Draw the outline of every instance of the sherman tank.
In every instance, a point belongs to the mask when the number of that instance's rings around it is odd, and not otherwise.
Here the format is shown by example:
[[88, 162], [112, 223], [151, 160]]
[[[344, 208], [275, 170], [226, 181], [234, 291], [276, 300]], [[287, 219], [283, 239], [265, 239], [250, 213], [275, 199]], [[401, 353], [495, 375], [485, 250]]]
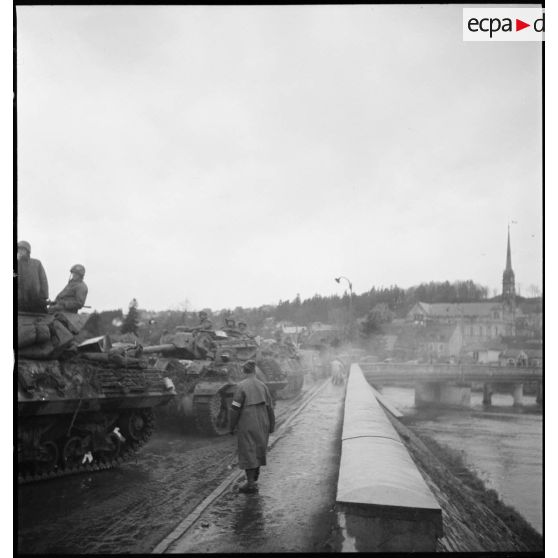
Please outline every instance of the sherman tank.
[[18, 477], [20, 483], [81, 472], [110, 468], [128, 457], [148, 440], [154, 428], [153, 408], [164, 404], [175, 398], [175, 391], [171, 381], [158, 369], [148, 367], [146, 359], [111, 345], [110, 339], [106, 335], [78, 343], [77, 339], [87, 319], [87, 315], [59, 312], [52, 315], [46, 314], [18, 313], [17, 389], [18, 393], [18, 423], [17, 427]]
[[289, 399], [294, 397], [300, 393], [303, 387], [305, 370], [300, 357], [294, 345], [290, 343], [279, 342], [274, 339], [266, 339], [261, 342], [256, 363], [264, 361], [275, 370], [278, 370], [287, 380], [287, 385], [282, 389], [276, 392], [277, 399]]
[[[176, 387], [177, 395], [176, 401], [163, 410], [162, 414], [171, 414], [187, 425], [193, 424], [199, 433], [210, 436], [219, 436], [229, 433], [230, 408], [236, 385], [240, 381], [245, 377], [241, 367], [247, 360], [256, 360], [258, 346], [255, 340], [229, 334], [225, 331], [199, 330], [178, 326], [173, 333], [163, 335], [159, 345], [143, 347], [143, 353], [153, 355], [151, 363], [170, 377]], [[278, 367], [274, 367], [267, 359], [258, 359], [256, 369], [256, 376], [269, 387], [272, 396], [287, 386], [286, 376]]]

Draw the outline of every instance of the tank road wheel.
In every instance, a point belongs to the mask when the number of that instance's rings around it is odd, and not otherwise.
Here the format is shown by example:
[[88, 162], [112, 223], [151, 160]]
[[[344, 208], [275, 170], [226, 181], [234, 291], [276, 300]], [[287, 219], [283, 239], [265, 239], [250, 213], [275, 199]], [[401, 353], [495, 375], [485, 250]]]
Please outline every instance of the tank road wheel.
[[124, 438], [129, 439], [136, 443], [140, 443], [146, 442], [153, 430], [154, 422], [153, 413], [151, 409], [145, 409], [140, 411], [133, 411], [124, 417], [122, 428]]
[[65, 469], [73, 469], [78, 467], [81, 463], [85, 453], [83, 450], [81, 439], [76, 436], [69, 438], [64, 444], [62, 450], [62, 463]]
[[140, 413], [136, 412], [132, 412], [128, 419], [127, 424], [128, 428], [127, 429], [129, 436], [135, 441], [140, 441], [142, 437], [142, 432], [144, 428], [145, 424], [144, 419]]
[[36, 464], [36, 473], [39, 474], [50, 473], [57, 467], [59, 456], [59, 451], [57, 445], [51, 441], [46, 441], [38, 448], [38, 452]]
[[227, 404], [227, 398], [218, 393], [212, 396], [206, 397], [199, 396], [195, 398], [194, 403], [196, 415], [196, 425], [200, 433], [211, 436], [220, 436], [229, 433], [229, 410]]
[[228, 433], [229, 429], [229, 411], [226, 404], [226, 398], [221, 396], [220, 394], [217, 394], [210, 399], [210, 412], [212, 421], [215, 429], [218, 433], [220, 435]]

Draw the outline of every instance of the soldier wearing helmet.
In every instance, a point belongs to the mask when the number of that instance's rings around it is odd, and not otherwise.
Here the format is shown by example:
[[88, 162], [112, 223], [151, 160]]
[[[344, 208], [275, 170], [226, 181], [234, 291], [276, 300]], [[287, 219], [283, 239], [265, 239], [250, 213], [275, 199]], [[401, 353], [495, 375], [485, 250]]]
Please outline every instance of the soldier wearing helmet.
[[247, 337], [252, 339], [256, 337], [255, 334], [248, 330], [248, 327], [245, 321], [239, 321], [237, 324], [237, 329], [240, 335], [244, 337]]
[[223, 329], [227, 334], [228, 336], [233, 337], [239, 337], [242, 335], [237, 327], [236, 320], [233, 318], [225, 318], [225, 325]]
[[63, 311], [77, 313], [78, 310], [84, 306], [88, 292], [88, 288], [83, 280], [85, 273], [85, 268], [80, 264], [74, 264], [70, 270], [71, 275], [69, 281], [65, 288], [58, 294], [54, 302], [49, 308], [49, 312]]
[[22, 311], [43, 313], [47, 312], [46, 302], [49, 296], [48, 283], [45, 271], [40, 260], [36, 259], [30, 258], [31, 248], [30, 244], [26, 241], [19, 241], [17, 244], [17, 266], [18, 288], [18, 310]]
[[211, 320], [209, 320], [207, 312], [203, 311], [198, 312], [198, 314], [200, 321], [200, 323], [192, 328], [194, 330], [199, 330], [208, 331], [213, 330], [213, 324]]

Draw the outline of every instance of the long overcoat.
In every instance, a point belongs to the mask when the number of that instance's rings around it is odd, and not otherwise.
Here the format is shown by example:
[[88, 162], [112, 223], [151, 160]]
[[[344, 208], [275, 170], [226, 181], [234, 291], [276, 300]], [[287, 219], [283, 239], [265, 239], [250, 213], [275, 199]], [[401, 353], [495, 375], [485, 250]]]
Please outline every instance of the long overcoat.
[[40, 260], [32, 258], [23, 258], [18, 260], [18, 309], [22, 311], [37, 312], [46, 312], [46, 301], [49, 295], [48, 283], [45, 271]]
[[57, 296], [55, 300], [55, 304], [60, 307], [69, 312], [76, 312], [84, 306], [88, 292], [88, 286], [80, 279], [71, 279], [66, 286]]
[[232, 403], [233, 408], [239, 411], [238, 430], [238, 466], [242, 469], [251, 469], [266, 465], [266, 454], [269, 437], [275, 426], [275, 419], [271, 396], [268, 387], [252, 374], [238, 384]]

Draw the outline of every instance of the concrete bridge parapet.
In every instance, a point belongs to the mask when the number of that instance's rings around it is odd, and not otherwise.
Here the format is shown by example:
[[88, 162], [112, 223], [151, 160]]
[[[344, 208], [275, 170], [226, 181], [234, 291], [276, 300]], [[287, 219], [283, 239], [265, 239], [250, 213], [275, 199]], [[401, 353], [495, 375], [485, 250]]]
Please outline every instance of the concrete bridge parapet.
[[369, 547], [359, 549], [371, 552], [435, 552], [437, 538], [441, 537], [443, 528], [441, 509], [407, 451], [399, 436], [376, 399], [373, 388], [368, 384], [357, 364], [352, 364], [347, 385], [342, 436], [342, 449], [336, 499], [338, 507], [352, 536], [367, 533], [360, 539], [368, 541]]
[[495, 366], [479, 364], [433, 364], [425, 363], [421, 364], [399, 363], [367, 363], [360, 366], [365, 376], [372, 376], [378, 379], [398, 381], [412, 380], [418, 378], [432, 380], [477, 381], [491, 381], [495, 383], [520, 382], [532, 382], [543, 381], [542, 367], [525, 367]]

